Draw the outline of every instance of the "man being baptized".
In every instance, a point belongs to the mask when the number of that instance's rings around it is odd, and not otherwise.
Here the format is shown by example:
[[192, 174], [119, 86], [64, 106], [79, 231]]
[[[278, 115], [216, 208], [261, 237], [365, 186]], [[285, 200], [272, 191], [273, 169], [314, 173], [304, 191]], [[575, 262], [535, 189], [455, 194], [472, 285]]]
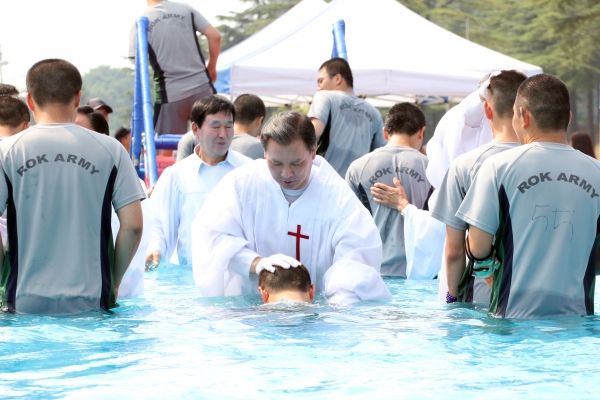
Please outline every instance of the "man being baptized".
[[274, 265], [275, 271], [261, 270], [259, 277], [259, 291], [265, 304], [278, 302], [283, 299], [312, 303], [315, 293], [315, 286], [311, 282], [310, 274], [304, 264], [297, 267], [285, 269]]

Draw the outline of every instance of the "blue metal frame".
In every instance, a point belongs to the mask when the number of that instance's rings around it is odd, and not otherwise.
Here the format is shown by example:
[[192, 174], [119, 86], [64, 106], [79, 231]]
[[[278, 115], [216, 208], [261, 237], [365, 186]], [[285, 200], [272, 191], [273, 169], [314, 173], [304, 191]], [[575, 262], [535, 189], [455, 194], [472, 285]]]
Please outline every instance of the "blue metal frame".
[[345, 20], [339, 20], [333, 24], [333, 28], [332, 30], [334, 42], [332, 53], [332, 58], [340, 57], [348, 61], [348, 57], [347, 53], [345, 37]]
[[134, 165], [139, 173], [141, 169], [142, 137], [143, 131], [145, 141], [144, 145], [145, 151], [144, 169], [147, 176], [150, 187], [154, 186], [158, 178], [158, 174], [156, 162], [156, 149], [154, 139], [154, 131], [153, 114], [150, 87], [150, 79], [148, 69], [148, 28], [149, 22], [147, 17], [143, 16], [136, 21], [136, 55], [135, 60], [136, 64], [135, 73], [134, 103], [132, 117], [132, 157]]

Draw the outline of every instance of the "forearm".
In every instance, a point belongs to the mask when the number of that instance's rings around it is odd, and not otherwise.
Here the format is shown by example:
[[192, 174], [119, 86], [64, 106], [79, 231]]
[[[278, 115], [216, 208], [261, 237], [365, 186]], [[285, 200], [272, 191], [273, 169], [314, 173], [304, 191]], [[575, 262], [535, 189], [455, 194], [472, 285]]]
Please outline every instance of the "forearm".
[[464, 273], [466, 267], [465, 242], [465, 230], [456, 229], [450, 226], [446, 226], [445, 251], [446, 275], [449, 293], [454, 297], [457, 297], [460, 282]]
[[128, 228], [122, 226], [117, 236], [115, 247], [114, 272], [114, 283], [117, 288], [120, 286], [122, 279], [138, 248], [142, 234], [142, 230], [137, 228]]
[[161, 255], [161, 258], [165, 256], [167, 252], [167, 242], [163, 231], [157, 227], [154, 227], [152, 231], [150, 240], [148, 246], [146, 250], [146, 255], [151, 255], [154, 251], [158, 251]]
[[255, 273], [256, 266], [260, 260], [260, 256], [252, 250], [245, 248], [243, 248], [232, 257], [231, 258], [228, 265], [229, 269], [243, 277], [243, 278], [248, 279], [251, 274]]
[[457, 297], [458, 293], [459, 285], [465, 270], [466, 266], [466, 262], [465, 257], [450, 257], [446, 254], [445, 260], [446, 262], [446, 274], [447, 278], [448, 290], [452, 296]]
[[221, 36], [211, 37], [208, 41], [209, 53], [209, 58], [207, 66], [209, 68], [216, 68], [217, 62], [220, 52], [221, 40]]

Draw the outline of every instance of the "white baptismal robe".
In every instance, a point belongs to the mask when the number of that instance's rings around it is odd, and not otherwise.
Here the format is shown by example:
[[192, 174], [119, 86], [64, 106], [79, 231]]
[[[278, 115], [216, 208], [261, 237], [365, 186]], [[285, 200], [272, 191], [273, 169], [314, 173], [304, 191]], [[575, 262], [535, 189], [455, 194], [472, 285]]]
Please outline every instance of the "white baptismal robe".
[[[135, 297], [144, 293], [144, 283], [143, 281], [145, 269], [145, 252], [150, 240], [151, 220], [150, 216], [149, 201], [144, 199], [141, 204], [143, 219], [143, 231], [141, 240], [138, 248], [130, 264], [123, 277], [119, 290], [118, 299]], [[114, 209], [112, 209], [111, 224], [113, 239], [116, 242], [117, 235], [120, 228], [120, 222]], [[145, 183], [140, 178], [140, 184], [147, 196], [147, 191]]]
[[258, 160], [229, 174], [217, 185], [192, 225], [194, 278], [202, 294], [207, 297], [258, 293], [257, 275], [249, 273], [251, 263], [257, 257], [266, 257], [281, 253], [298, 259], [307, 267], [316, 290], [340, 303], [348, 303], [361, 300], [376, 300], [392, 298], [379, 273], [382, 256], [382, 246], [380, 236], [372, 217], [333, 168], [321, 157], [317, 156], [313, 163], [314, 174], [303, 194], [291, 204], [286, 199], [279, 184], [272, 178], [265, 160]]
[[197, 146], [194, 153], [165, 170], [159, 179], [149, 200], [152, 217], [152, 235], [146, 254], [150, 254], [154, 249], [161, 252], [161, 260], [169, 262], [173, 253], [177, 250], [178, 264], [187, 265], [191, 264], [191, 236], [190, 227], [192, 222], [202, 207], [207, 197], [220, 180], [227, 174], [237, 168], [252, 161], [251, 159], [233, 150], [229, 150], [225, 160], [214, 166], [206, 164], [198, 155], [199, 146]]

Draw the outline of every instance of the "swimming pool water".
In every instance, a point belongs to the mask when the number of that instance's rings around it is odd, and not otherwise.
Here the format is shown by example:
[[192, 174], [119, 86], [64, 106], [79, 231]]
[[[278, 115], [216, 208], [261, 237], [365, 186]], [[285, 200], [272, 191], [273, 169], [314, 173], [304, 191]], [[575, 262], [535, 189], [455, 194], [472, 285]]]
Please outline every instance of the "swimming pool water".
[[146, 292], [141, 298], [120, 301], [121, 306], [114, 313], [92, 312], [72, 318], [0, 314], [0, 398], [29, 397], [105, 398], [119, 396], [130, 398], [348, 398], [598, 398], [600, 391], [600, 318], [596, 316], [537, 321], [500, 320], [488, 317], [485, 308], [448, 306], [437, 302], [437, 282], [411, 282], [398, 279], [385, 279], [395, 299], [385, 303], [368, 302], [350, 306], [329, 306], [323, 298], [317, 298], [315, 306], [277, 309], [261, 306], [260, 296], [208, 299], [200, 298], [188, 268], [158, 268], [145, 276]]

